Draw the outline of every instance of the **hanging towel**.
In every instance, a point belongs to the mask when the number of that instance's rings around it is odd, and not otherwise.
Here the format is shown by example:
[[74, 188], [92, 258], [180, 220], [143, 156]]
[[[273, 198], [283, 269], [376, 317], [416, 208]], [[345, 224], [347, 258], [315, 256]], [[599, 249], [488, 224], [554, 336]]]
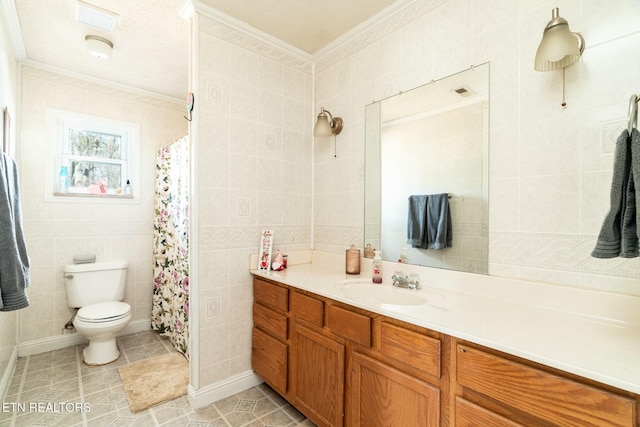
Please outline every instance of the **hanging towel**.
[[451, 217], [447, 192], [441, 194], [429, 195], [427, 201], [426, 229], [427, 235], [427, 249], [441, 250], [452, 246], [452, 230]]
[[29, 263], [22, 225], [18, 176], [17, 168], [14, 160], [3, 153], [0, 159], [0, 311], [10, 311], [24, 308], [30, 305], [26, 290], [30, 283], [29, 268]]
[[409, 197], [409, 203], [407, 229], [407, 243], [416, 248], [440, 250], [452, 246], [452, 230], [451, 217], [447, 192], [442, 194], [424, 195], [413, 195]]
[[640, 211], [637, 205], [636, 188], [640, 188], [640, 132], [634, 128], [630, 136], [627, 130], [623, 131], [617, 140], [614, 156], [613, 174], [610, 197], [610, 209], [602, 225], [595, 248], [592, 252], [592, 257], [603, 258], [624, 257], [629, 258], [638, 256], [638, 223]]
[[407, 243], [414, 247], [421, 248], [425, 242], [426, 234], [427, 195], [411, 195], [408, 200], [408, 210], [407, 233]]

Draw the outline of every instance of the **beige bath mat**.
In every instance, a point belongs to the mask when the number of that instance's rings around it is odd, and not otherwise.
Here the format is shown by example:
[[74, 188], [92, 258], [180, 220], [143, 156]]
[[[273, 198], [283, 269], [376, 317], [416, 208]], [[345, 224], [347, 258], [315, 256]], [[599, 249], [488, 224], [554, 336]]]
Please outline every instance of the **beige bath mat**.
[[159, 403], [168, 401], [186, 394], [189, 377], [188, 360], [180, 353], [170, 353], [122, 366], [118, 368], [130, 408], [132, 412], [141, 411]]

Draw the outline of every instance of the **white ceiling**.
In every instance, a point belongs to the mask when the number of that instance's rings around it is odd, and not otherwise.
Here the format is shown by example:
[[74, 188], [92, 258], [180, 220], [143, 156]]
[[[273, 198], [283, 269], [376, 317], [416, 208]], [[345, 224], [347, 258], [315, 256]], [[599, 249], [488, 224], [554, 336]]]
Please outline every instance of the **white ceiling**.
[[[179, 15], [188, 0], [85, 0], [85, 2], [117, 14], [118, 18], [113, 33], [108, 33], [76, 21], [76, 0], [14, 0], [26, 58], [21, 59], [60, 69], [162, 94], [179, 99], [184, 99], [188, 90], [189, 21]], [[212, 7], [223, 13], [217, 16], [231, 16], [229, 23], [242, 22], [260, 30], [313, 57], [317, 52], [376, 15], [393, 5], [409, 3], [414, 0], [196, 0], [201, 4]], [[113, 56], [105, 61], [87, 55], [84, 37], [88, 34], [100, 35], [114, 43]]]

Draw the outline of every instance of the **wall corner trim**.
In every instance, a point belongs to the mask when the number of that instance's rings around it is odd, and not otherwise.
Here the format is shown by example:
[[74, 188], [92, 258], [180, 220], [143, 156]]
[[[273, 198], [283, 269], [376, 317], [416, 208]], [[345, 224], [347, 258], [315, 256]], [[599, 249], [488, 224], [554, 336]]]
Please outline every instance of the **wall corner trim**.
[[212, 403], [261, 384], [265, 381], [251, 370], [231, 377], [225, 380], [204, 387], [196, 390], [190, 383], [187, 390], [190, 406], [195, 409], [204, 407]]
[[4, 402], [7, 395], [11, 380], [17, 364], [18, 354], [18, 348], [16, 344], [13, 349], [5, 370], [0, 378], [0, 399]]

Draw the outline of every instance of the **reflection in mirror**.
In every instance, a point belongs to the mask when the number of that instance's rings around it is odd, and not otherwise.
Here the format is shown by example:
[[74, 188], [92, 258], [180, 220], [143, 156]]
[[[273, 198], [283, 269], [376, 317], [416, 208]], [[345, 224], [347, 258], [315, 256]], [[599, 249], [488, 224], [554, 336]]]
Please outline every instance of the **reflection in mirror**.
[[[488, 267], [488, 154], [489, 64], [486, 63], [366, 106], [365, 193], [365, 244], [382, 251], [382, 258], [387, 261], [402, 261], [411, 264], [487, 274]], [[409, 199], [426, 201], [427, 210], [420, 205], [409, 207]], [[415, 239], [418, 234], [424, 243], [418, 245]], [[432, 249], [443, 241], [445, 248]], [[447, 228], [446, 221], [449, 216], [451, 227]], [[433, 210], [436, 201], [442, 202]]]

